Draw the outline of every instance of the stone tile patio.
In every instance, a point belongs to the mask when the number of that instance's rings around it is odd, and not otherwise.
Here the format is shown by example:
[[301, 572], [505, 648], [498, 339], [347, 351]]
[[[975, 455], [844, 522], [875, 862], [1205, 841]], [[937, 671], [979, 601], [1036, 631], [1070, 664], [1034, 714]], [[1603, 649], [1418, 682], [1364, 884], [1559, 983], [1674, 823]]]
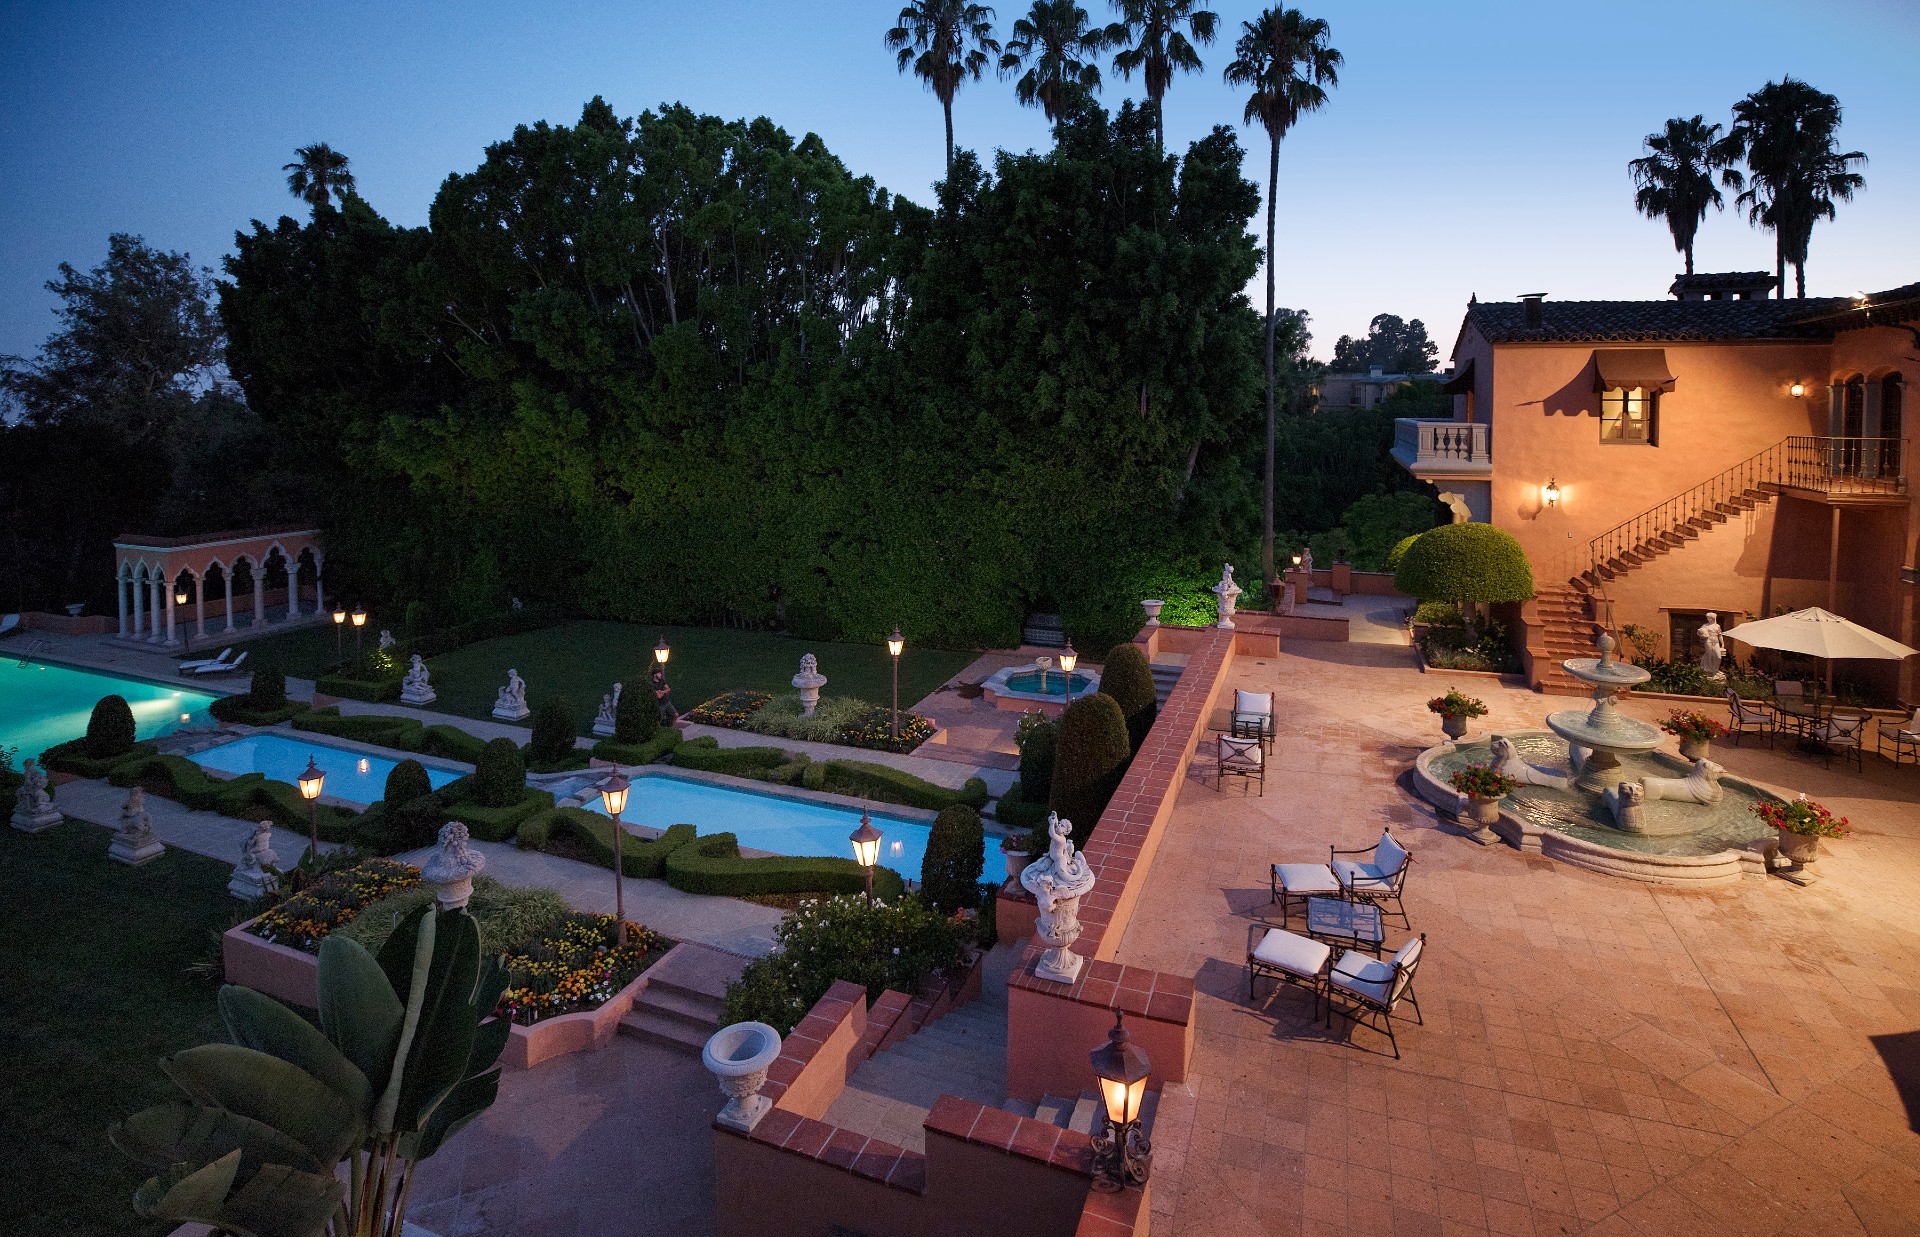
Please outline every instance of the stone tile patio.
[[[1774, 878], [1701, 892], [1650, 887], [1471, 842], [1395, 783], [1416, 752], [1440, 737], [1423, 701], [1453, 685], [1485, 699], [1493, 711], [1473, 732], [1531, 725], [1568, 701], [1480, 680], [1410, 672], [1400, 651], [1374, 646], [1297, 644], [1279, 658], [1239, 659], [1230, 685], [1279, 691], [1283, 721], [1266, 796], [1221, 793], [1192, 769], [1118, 960], [1195, 975], [1200, 993], [1193, 1075], [1164, 1096], [1155, 1132], [1155, 1232], [1226, 1234], [1369, 1233], [1903, 1233], [1920, 1225], [1920, 769], [1893, 769], [1869, 756], [1864, 775], [1779, 749], [1716, 747], [1716, 758], [1737, 774], [1813, 795], [1855, 821], [1853, 838], [1826, 846], [1822, 882], [1804, 890]], [[1413, 927], [1430, 937], [1418, 987], [1427, 1025], [1400, 1030], [1401, 1062], [1372, 1031], [1324, 1030], [1294, 988], [1249, 1003], [1244, 958], [1249, 924], [1271, 919], [1265, 864], [1282, 858], [1324, 862], [1329, 845], [1368, 846], [1390, 824], [1416, 856], [1406, 900]], [[1656, 720], [1670, 705], [1633, 700], [1628, 711]]]

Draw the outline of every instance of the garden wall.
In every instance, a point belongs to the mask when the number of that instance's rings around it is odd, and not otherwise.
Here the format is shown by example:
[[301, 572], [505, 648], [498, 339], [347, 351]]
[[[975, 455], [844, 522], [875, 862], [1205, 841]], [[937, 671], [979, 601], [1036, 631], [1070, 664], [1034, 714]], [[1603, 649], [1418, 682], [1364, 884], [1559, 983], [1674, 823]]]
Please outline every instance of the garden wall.
[[29, 631], [41, 631], [64, 636], [82, 636], [103, 635], [117, 630], [116, 619], [103, 615], [82, 615], [77, 617], [46, 612], [23, 612], [21, 618], [22, 629]]

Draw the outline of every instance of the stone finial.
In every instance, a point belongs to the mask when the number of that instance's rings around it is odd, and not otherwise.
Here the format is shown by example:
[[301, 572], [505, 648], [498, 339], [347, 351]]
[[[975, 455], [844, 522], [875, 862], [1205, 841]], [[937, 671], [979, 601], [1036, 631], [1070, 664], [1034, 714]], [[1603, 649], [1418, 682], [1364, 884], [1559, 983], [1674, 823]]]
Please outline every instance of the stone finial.
[[759, 1022], [743, 1022], [727, 1025], [710, 1037], [702, 1051], [703, 1064], [715, 1075], [729, 1101], [716, 1118], [719, 1123], [742, 1132], [749, 1132], [771, 1107], [772, 1100], [757, 1093], [765, 1082], [770, 1065], [779, 1058], [782, 1040], [775, 1028]]
[[272, 823], [264, 820], [257, 823], [242, 848], [239, 862], [234, 869], [227, 889], [231, 895], [244, 900], [251, 900], [277, 891], [279, 880], [272, 869], [279, 859], [271, 844]]
[[1078, 853], [1071, 840], [1072, 822], [1050, 813], [1047, 831], [1050, 840], [1047, 853], [1027, 866], [1020, 876], [1021, 886], [1035, 896], [1039, 911], [1035, 934], [1049, 949], [1035, 964], [1035, 977], [1071, 984], [1077, 977], [1084, 959], [1069, 950], [1082, 931], [1077, 912], [1081, 898], [1093, 889], [1096, 879], [1084, 856]]
[[790, 680], [799, 693], [803, 716], [811, 716], [819, 702], [821, 688], [826, 684], [827, 678], [819, 673], [817, 658], [813, 653], [805, 653], [801, 658], [799, 673]]
[[452, 821], [442, 826], [438, 835], [438, 844], [421, 869], [422, 879], [435, 886], [437, 902], [441, 910], [455, 910], [464, 907], [472, 894], [473, 880], [486, 866], [485, 856], [470, 848], [470, 830], [463, 823]]
[[1218, 583], [1209, 589], [1217, 596], [1218, 629], [1234, 630], [1233, 619], [1238, 596], [1244, 591], [1233, 580], [1233, 567], [1230, 562], [1224, 564], [1222, 577]]
[[16, 803], [11, 819], [12, 827], [28, 832], [39, 832], [62, 822], [61, 813], [53, 806], [46, 775], [34, 758], [28, 758], [23, 763], [23, 783], [16, 791]]
[[143, 789], [137, 786], [131, 790], [121, 810], [120, 823], [109, 851], [109, 858], [131, 865], [141, 865], [164, 854], [164, 847], [153, 830], [151, 816], [145, 806]]

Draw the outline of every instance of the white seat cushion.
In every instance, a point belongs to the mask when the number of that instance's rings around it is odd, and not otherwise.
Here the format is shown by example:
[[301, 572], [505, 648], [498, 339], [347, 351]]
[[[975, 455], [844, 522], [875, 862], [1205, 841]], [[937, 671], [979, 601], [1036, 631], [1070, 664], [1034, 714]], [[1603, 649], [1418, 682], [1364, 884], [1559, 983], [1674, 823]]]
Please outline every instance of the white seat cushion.
[[1397, 874], [1404, 865], [1409, 854], [1388, 834], [1384, 833], [1376, 848], [1374, 862], [1383, 874], [1390, 876]]
[[1273, 864], [1272, 870], [1275, 881], [1287, 894], [1305, 896], [1337, 893], [1340, 886], [1331, 869], [1325, 864]]
[[1389, 889], [1393, 883], [1393, 875], [1383, 872], [1376, 864], [1347, 861], [1336, 861], [1332, 866], [1333, 872], [1342, 887], [1361, 891]]
[[1263, 936], [1251, 956], [1261, 964], [1302, 977], [1315, 977], [1325, 967], [1332, 952], [1330, 947], [1312, 939], [1279, 929], [1270, 929]]
[[1236, 716], [1245, 717], [1268, 716], [1273, 712], [1273, 693], [1258, 693], [1236, 690], [1234, 712]]
[[1219, 741], [1219, 760], [1223, 765], [1256, 768], [1261, 765], [1263, 753], [1257, 740], [1237, 739], [1222, 737]]
[[1349, 950], [1340, 959], [1331, 973], [1329, 982], [1333, 987], [1353, 993], [1383, 1004], [1394, 972], [1390, 963]]

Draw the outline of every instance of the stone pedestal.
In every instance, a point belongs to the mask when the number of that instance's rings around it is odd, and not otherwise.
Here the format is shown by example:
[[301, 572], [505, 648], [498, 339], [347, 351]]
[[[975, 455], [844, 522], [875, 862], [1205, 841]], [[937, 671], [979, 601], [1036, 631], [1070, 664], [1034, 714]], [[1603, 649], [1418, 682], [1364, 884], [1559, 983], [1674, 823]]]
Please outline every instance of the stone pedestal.
[[277, 862], [278, 856], [271, 846], [272, 822], [261, 820], [257, 825], [242, 849], [239, 861], [232, 872], [228, 887], [229, 894], [244, 901], [249, 901], [277, 891], [278, 880], [272, 869]]
[[63, 815], [53, 806], [47, 787], [48, 782], [44, 772], [33, 758], [28, 758], [23, 765], [23, 782], [16, 792], [16, 801], [11, 821], [14, 828], [31, 833], [37, 833], [60, 823]]
[[469, 845], [470, 835], [467, 826], [457, 821], [444, 824], [439, 831], [437, 847], [422, 866], [421, 878], [435, 888], [436, 901], [440, 910], [449, 911], [464, 908], [472, 895], [474, 879], [486, 866], [485, 856], [472, 850]]
[[251, 901], [277, 891], [277, 882], [271, 873], [260, 871], [249, 872], [236, 867], [226, 888], [230, 895], [242, 901]]
[[1217, 628], [1224, 630], [1233, 630], [1235, 626], [1233, 620], [1238, 597], [1243, 590], [1233, 580], [1233, 566], [1229, 563], [1224, 565], [1222, 579], [1208, 590], [1215, 594], [1217, 599]]
[[153, 860], [165, 853], [165, 848], [149, 825], [143, 830], [127, 831], [117, 834], [109, 850], [109, 858], [127, 864], [137, 866]]
[[437, 700], [437, 692], [429, 685], [424, 684], [417, 687], [410, 685], [404, 686], [400, 696], [400, 702], [411, 705], [427, 705]]
[[1077, 978], [1085, 959], [1070, 950], [1082, 931], [1077, 912], [1081, 898], [1092, 890], [1096, 882], [1090, 867], [1072, 845], [1070, 822], [1051, 814], [1047, 830], [1050, 841], [1048, 853], [1029, 864], [1020, 876], [1020, 885], [1035, 897], [1038, 907], [1035, 936], [1049, 948], [1035, 963], [1033, 974], [1038, 978], [1071, 985]]
[[802, 656], [800, 672], [792, 678], [791, 683], [798, 690], [803, 716], [812, 716], [818, 704], [821, 690], [828, 678], [818, 672], [816, 655], [809, 653]]

